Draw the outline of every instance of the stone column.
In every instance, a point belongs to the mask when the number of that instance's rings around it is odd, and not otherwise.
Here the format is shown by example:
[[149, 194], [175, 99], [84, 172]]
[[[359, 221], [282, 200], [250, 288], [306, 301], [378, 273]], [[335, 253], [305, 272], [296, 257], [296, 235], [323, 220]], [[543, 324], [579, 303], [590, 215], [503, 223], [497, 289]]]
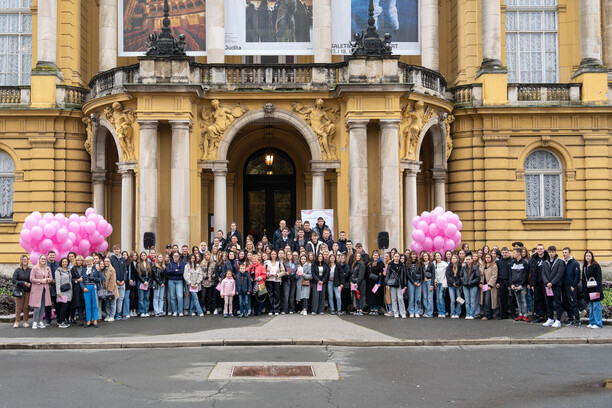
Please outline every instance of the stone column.
[[56, 67], [57, 39], [57, 0], [38, 0], [38, 7], [37, 40], [37, 67], [46, 66]]
[[105, 213], [105, 194], [106, 172], [104, 169], [92, 170], [93, 194], [93, 207], [96, 211], [97, 214], [104, 215]]
[[610, 73], [612, 72], [612, 0], [602, 0], [602, 9], [603, 13], [602, 17], [603, 23], [602, 25], [603, 29], [603, 49], [604, 53], [603, 58], [603, 65], [607, 66]]
[[155, 233], [157, 239], [159, 239], [158, 232], [158, 190], [158, 142], [157, 138], [158, 120], [137, 120], [140, 127], [140, 135], [139, 142], [140, 146], [139, 163], [139, 234], [137, 240], [141, 251], [144, 250], [143, 237], [145, 232], [151, 232]]
[[350, 237], [354, 244], [361, 243], [367, 251], [368, 245], [368, 237], [369, 233], [368, 226], [369, 207], [368, 200], [368, 182], [367, 151], [367, 125], [370, 120], [361, 120], [351, 119], [347, 121], [350, 133], [349, 140], [349, 211]]
[[434, 184], [434, 207], [440, 207], [445, 209], [445, 191], [446, 173], [446, 169], [438, 169], [434, 168], [432, 171], [432, 177]]
[[580, 17], [581, 39], [581, 59], [580, 66], [602, 65], [601, 54], [601, 27], [600, 0], [580, 0]]
[[422, 62], [422, 66], [432, 70], [439, 71], [439, 19], [438, 0], [422, 0], [421, 5], [421, 45], [422, 51], [421, 56]]
[[134, 171], [137, 165], [137, 162], [134, 161], [130, 162], [123, 162], [117, 163], [119, 172], [122, 176], [121, 203], [121, 247], [127, 250], [134, 249]]
[[332, 54], [331, 49], [332, 35], [331, 20], [332, 22], [331, 4], [332, 0], [318, 0], [316, 5], [313, 9], [314, 16], [313, 20], [314, 28], [314, 63], [332, 63]]
[[191, 120], [170, 120], [172, 131], [171, 158], [171, 241], [180, 246], [185, 245], [190, 245], [190, 225], [189, 221], [190, 207], [190, 195], [189, 162], [190, 164], [189, 140]]
[[207, 60], [208, 63], [224, 63], [225, 37], [225, 0], [206, 0], [206, 38]]
[[483, 59], [481, 69], [490, 69], [501, 68], [502, 64], [501, 59], [501, 23], [500, 8], [501, 10], [500, 0], [482, 0], [482, 25]]
[[227, 181], [228, 161], [219, 160], [212, 163], [212, 170], [214, 177], [214, 207], [213, 211], [214, 215], [213, 225], [215, 233], [220, 229], [225, 233], [227, 230]]
[[421, 162], [414, 161], [402, 160], [402, 166], [404, 170], [404, 245], [404, 249], [409, 248], [410, 243], [412, 240], [411, 234], [414, 228], [411, 220], [417, 215], [417, 175], [420, 171]]
[[326, 167], [324, 161], [311, 161], [312, 189], [312, 209], [325, 209], [325, 177]]
[[399, 152], [399, 120], [395, 119], [381, 120], [380, 121], [381, 134], [380, 145], [380, 182], [381, 229], [389, 233], [389, 248], [399, 248], [401, 238], [400, 235], [400, 187]]
[[118, 20], [117, 0], [99, 0], [99, 71], [105, 71], [117, 67], [118, 41]]

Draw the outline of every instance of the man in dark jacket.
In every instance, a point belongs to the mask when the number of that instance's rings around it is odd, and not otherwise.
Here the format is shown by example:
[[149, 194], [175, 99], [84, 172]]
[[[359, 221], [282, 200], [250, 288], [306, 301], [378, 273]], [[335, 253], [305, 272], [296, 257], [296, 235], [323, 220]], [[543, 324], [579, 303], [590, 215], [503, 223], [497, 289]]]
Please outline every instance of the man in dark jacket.
[[282, 238], [283, 233], [283, 229], [286, 228], [286, 221], [284, 220], [280, 220], [279, 224], [279, 228], [275, 231], [274, 232], [272, 238], [272, 245], [275, 249], [277, 240]]
[[[555, 328], [561, 327], [560, 319], [563, 311], [561, 297], [564, 271], [565, 267], [564, 262], [557, 257], [555, 246], [549, 246], [548, 248], [549, 260], [543, 265], [542, 272], [543, 282], [545, 286], [547, 294], [546, 299], [546, 303], [548, 319], [544, 324], [544, 326], [551, 326]], [[556, 320], [553, 320], [554, 315], [554, 311], [556, 311]]]
[[347, 252], [347, 248], [346, 244], [347, 244], [346, 232], [344, 231], [340, 231], [339, 236], [339, 238], [337, 242], [339, 247], [339, 252], [341, 253], [345, 253]]
[[537, 252], [531, 257], [529, 262], [530, 278], [530, 287], [533, 291], [534, 305], [534, 314], [533, 323], [541, 323], [545, 321], [547, 311], [546, 308], [545, 292], [542, 275], [542, 269], [548, 259], [548, 253], [546, 252], [543, 244], [537, 244]]
[[529, 321], [527, 315], [528, 311], [526, 301], [526, 287], [529, 281], [529, 265], [527, 261], [522, 258], [521, 252], [522, 252], [521, 248], [515, 248], [513, 253], [515, 257], [509, 262], [510, 276], [509, 284], [514, 294], [518, 308], [518, 316], [513, 320], [518, 321]]
[[125, 318], [125, 316], [122, 316], [123, 308], [123, 304], [125, 297], [126, 287], [127, 265], [125, 260], [121, 254], [121, 250], [119, 245], [115, 244], [113, 247], [113, 252], [110, 257], [112, 267], [115, 269], [116, 275], [117, 287], [119, 292], [119, 296], [117, 300], [116, 309], [116, 313], [115, 320], [121, 320]]
[[[499, 320], [506, 319], [508, 318], [508, 296], [509, 292], [510, 268], [511, 258], [507, 247], [503, 247], [501, 251], [502, 257], [496, 260], [498, 271], [498, 277], [496, 287], [498, 288], [499, 298]], [[514, 308], [512, 312], [514, 315]]]
[[580, 264], [571, 256], [571, 250], [568, 246], [563, 249], [563, 261], [565, 265], [565, 269], [563, 283], [563, 305], [568, 317], [568, 322], [566, 326], [573, 326], [577, 328], [581, 326], [577, 301], [577, 290], [580, 277]]
[[313, 231], [318, 233], [320, 238], [323, 237], [323, 233], [326, 229], [331, 231], [327, 224], [326, 224], [324, 219], [322, 217], [318, 217], [317, 222], [317, 223], [314, 228], [313, 226]]
[[325, 229], [323, 232], [322, 239], [321, 239], [327, 246], [329, 251], [331, 251], [334, 243], [333, 239], [331, 237], [331, 232], [329, 229]]
[[235, 236], [237, 237], [237, 243], [240, 248], [243, 248], [243, 241], [241, 233], [237, 229], [236, 223], [232, 222], [230, 225], [230, 230], [227, 234], [226, 241], [226, 243], [231, 243], [232, 241], [232, 237]]
[[311, 229], [309, 221], [305, 221], [303, 222], [304, 230], [304, 237], [308, 243], [308, 241], [311, 241], [312, 237], [313, 230]]
[[282, 233], [281, 237], [276, 240], [276, 242], [275, 247], [277, 251], [281, 250], [285, 251], [284, 250], [287, 245], [290, 246], [291, 250], [294, 251], [294, 243], [295, 243], [289, 236], [289, 230], [286, 226], [282, 229]]

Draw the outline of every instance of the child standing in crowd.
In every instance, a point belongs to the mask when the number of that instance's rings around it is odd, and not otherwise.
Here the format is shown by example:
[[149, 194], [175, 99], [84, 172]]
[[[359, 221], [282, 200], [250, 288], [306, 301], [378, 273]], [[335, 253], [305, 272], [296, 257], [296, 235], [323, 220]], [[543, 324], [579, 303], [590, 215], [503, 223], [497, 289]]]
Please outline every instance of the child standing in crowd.
[[239, 267], [239, 272], [236, 281], [236, 293], [239, 297], [239, 301], [240, 311], [238, 317], [248, 318], [249, 314], [249, 304], [250, 294], [252, 287], [252, 281], [249, 273], [245, 264], [241, 263]]
[[225, 318], [229, 317], [233, 317], [232, 308], [233, 301], [233, 297], [236, 292], [236, 287], [232, 272], [228, 270], [225, 275], [225, 277], [222, 281], [220, 291], [221, 295], [224, 300], [224, 309], [223, 314]]

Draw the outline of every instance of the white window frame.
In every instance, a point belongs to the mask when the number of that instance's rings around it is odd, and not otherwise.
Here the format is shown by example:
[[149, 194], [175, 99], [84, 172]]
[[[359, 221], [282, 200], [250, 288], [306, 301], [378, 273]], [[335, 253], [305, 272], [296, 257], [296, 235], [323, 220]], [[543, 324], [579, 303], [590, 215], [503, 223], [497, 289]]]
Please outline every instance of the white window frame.
[[[12, 205], [12, 210], [11, 215], [6, 217], [0, 216], [0, 222], [7, 222], [13, 220], [14, 211], [14, 207], [15, 201], [14, 202], [15, 192], [15, 170], [11, 171], [0, 171], [0, 178], [12, 178], [13, 188], [13, 197], [11, 197]], [[13, 164], [13, 168], [15, 168], [15, 162], [11, 156], [5, 150], [0, 150], [0, 154], [5, 155], [9, 159], [10, 159]]]
[[[507, 34], [511, 33], [516, 34], [517, 40], [515, 55], [516, 66], [515, 69], [516, 83], [521, 83], [520, 76], [520, 42], [519, 38], [522, 33], [542, 33], [541, 49], [542, 61], [542, 81], [537, 83], [559, 83], [559, 14], [558, 5], [552, 6], [536, 6], [514, 5], [508, 5], [505, 12], [506, 16], [510, 12], [515, 12], [517, 16], [516, 23], [518, 28], [520, 20], [519, 16], [521, 12], [540, 12], [544, 21], [546, 12], [554, 12], [556, 21], [556, 30], [548, 30], [544, 29], [538, 30], [525, 30], [521, 29], [511, 30], [505, 29], [506, 37], [506, 55], [508, 54], [507, 45]], [[546, 76], [546, 46], [545, 42], [546, 34], [555, 33], [557, 37], [556, 46], [556, 65], [555, 74], [556, 78], [554, 82], [548, 82]]]
[[[525, 176], [532, 175], [530, 176], [537, 175], [539, 178], [540, 214], [539, 216], [531, 216], [527, 215], [527, 202], [525, 201], [526, 208], [525, 211], [527, 219], [561, 219], [564, 215], [564, 208], [563, 203], [564, 192], [563, 163], [558, 155], [553, 151], [546, 149], [535, 149], [526, 156], [523, 165]], [[559, 175], [559, 216], [544, 216], [544, 204], [545, 203], [544, 196], [544, 175]], [[560, 166], [559, 169], [527, 169], [525, 166], [525, 162], [530, 155], [535, 153], [538, 151], [543, 151], [552, 154], [557, 159]], [[527, 188], [526, 181], [525, 182], [525, 193]]]
[[[0, 8], [0, 14], [17, 14], [19, 17], [19, 30], [15, 33], [6, 33], [0, 32], [0, 36], [17, 36], [19, 40], [18, 75], [18, 84], [4, 84], [0, 83], [0, 86], [28, 86], [31, 84], [31, 80], [27, 83], [23, 83], [23, 74], [30, 70], [31, 72], [31, 57], [30, 60], [30, 65], [27, 67], [23, 67], [23, 40], [24, 36], [30, 36], [33, 42], [33, 33], [23, 33], [23, 20], [22, 15], [30, 15], [32, 19], [32, 30], [34, 25], [32, 13], [30, 7], [23, 7], [21, 8]], [[32, 48], [30, 54], [31, 55], [34, 48], [34, 44], [32, 44]], [[28, 1], [22, 0], [21, 5], [26, 3]], [[27, 71], [23, 70], [27, 68]]]

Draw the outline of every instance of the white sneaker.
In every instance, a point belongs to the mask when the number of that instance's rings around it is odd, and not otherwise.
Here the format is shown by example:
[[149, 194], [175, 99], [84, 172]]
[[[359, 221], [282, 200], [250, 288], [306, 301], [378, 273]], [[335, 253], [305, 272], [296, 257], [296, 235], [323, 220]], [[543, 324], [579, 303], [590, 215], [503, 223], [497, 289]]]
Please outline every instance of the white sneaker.
[[558, 320], [557, 320], [553, 323], [552, 328], [557, 328], [561, 327], [561, 322]]
[[394, 318], [399, 318], [399, 314], [394, 314]]
[[407, 317], [405, 314], [401, 316], [402, 319], [406, 319]]
[[548, 319], [543, 325], [543, 326], [548, 327], [552, 326], [555, 322], [554, 320], [550, 319]]
[[219, 314], [218, 313], [218, 311], [216, 308], [213, 313], [215, 315]]
[[198, 317], [204, 317], [205, 316], [204, 313], [202, 313], [198, 315], [200, 316]]
[[191, 316], [196, 316], [196, 314], [197, 313], [193, 312], [192, 311]]
[[181, 313], [180, 312], [179, 317], [183, 317], [184, 315], [185, 314]]
[[173, 318], [174, 317], [177, 317], [179, 315], [177, 314], [179, 313], [176, 312], [172, 313]]
[[410, 314], [410, 318], [414, 318], [416, 316], [414, 314]]
[[[33, 322], [32, 327], [32, 329], [37, 329], [38, 327], [38, 326], [37, 322]], [[589, 328], [591, 327], [589, 324]]]
[[415, 314], [415, 318], [420, 318], [420, 315], [419, 314]]
[[594, 329], [601, 329], [601, 327], [596, 325], [592, 325], [591, 328]]
[[39, 324], [38, 322], [38, 328], [46, 328], [46, 325], [44, 323], [40, 322]]
[[295, 313], [293, 312], [289, 312], [289, 315], [293, 315]]
[[590, 324], [586, 326], [588, 327], [586, 328], [590, 328], [589, 329], [594, 327]]
[[19, 323], [17, 322], [15, 322], [13, 326], [13, 328], [19, 328]]
[[277, 316], [280, 314], [277, 312], [275, 312], [274, 315]]
[[443, 315], [438, 315], [438, 318], [444, 318], [447, 316]]
[[69, 326], [67, 326], [63, 323], [62, 323], [57, 326], [61, 329], [64, 329], [68, 327]]
[[26, 328], [29, 327], [29, 323], [27, 322], [22, 322], [22, 327]]

